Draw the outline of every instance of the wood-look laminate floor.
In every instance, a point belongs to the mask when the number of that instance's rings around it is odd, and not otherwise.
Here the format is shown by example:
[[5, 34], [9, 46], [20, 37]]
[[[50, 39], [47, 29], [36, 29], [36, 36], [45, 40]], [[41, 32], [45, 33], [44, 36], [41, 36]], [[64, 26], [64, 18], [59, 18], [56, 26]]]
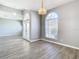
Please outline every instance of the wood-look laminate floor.
[[75, 55], [76, 51], [73, 49], [67, 48], [65, 47], [50, 43], [43, 41], [39, 41], [31, 43], [22, 39], [0, 39], [0, 59], [78, 59], [76, 53]]

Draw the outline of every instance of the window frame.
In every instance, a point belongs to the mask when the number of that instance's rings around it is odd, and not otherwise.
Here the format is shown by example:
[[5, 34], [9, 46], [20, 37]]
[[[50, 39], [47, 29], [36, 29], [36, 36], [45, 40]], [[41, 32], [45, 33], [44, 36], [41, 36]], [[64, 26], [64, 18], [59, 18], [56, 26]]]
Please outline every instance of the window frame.
[[[56, 17], [55, 18], [53, 17], [54, 20], [57, 22], [57, 29], [56, 30], [57, 30], [57, 36], [55, 38], [51, 38], [51, 39], [57, 39], [58, 38], [58, 20], [59, 20], [59, 16], [57, 12], [54, 11], [51, 11], [51, 12], [47, 13], [46, 17], [45, 17], [45, 36], [46, 38], [50, 38], [49, 36], [48, 37], [46, 36], [47, 35], [47, 30], [46, 29], [47, 29], [46, 23], [47, 23], [47, 21], [49, 21], [50, 19], [52, 19], [52, 16], [51, 17], [49, 15], [55, 13]], [[47, 17], [50, 17], [48, 20]], [[52, 26], [52, 25], [51, 25]], [[48, 34], [49, 35], [49, 34]], [[51, 35], [52, 35], [52, 34]]]

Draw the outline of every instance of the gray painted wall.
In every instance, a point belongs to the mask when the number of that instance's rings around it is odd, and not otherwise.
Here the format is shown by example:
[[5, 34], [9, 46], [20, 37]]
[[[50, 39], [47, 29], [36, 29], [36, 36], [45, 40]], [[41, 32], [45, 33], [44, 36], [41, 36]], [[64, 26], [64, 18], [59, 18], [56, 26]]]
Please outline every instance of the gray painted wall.
[[31, 11], [31, 39], [39, 39], [40, 37], [40, 18], [38, 14], [39, 13], [34, 12], [36, 11]]
[[41, 38], [45, 38], [45, 18], [46, 14], [45, 16], [40, 16], [40, 36]]
[[58, 39], [59, 37], [58, 42], [59, 42], [73, 46], [79, 47], [79, 0], [76, 0], [76, 1], [63, 5], [58, 7], [53, 10], [56, 10], [58, 13], [60, 18], [59, 19], [59, 34]]
[[68, 44], [74, 46], [78, 46], [79, 48], [79, 25], [78, 27], [79, 23], [79, 0], [76, 1], [71, 3], [63, 6], [58, 7], [56, 10], [58, 11], [60, 15], [59, 28], [59, 36], [60, 42]]

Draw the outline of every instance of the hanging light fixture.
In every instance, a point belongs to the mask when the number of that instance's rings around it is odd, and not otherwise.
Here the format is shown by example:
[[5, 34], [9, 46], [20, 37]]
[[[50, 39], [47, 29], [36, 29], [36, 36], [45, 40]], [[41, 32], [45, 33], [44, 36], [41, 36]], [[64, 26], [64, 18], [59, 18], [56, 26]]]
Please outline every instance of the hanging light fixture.
[[42, 0], [41, 7], [38, 11], [39, 15], [45, 15], [47, 12], [46, 8], [44, 8], [44, 1]]

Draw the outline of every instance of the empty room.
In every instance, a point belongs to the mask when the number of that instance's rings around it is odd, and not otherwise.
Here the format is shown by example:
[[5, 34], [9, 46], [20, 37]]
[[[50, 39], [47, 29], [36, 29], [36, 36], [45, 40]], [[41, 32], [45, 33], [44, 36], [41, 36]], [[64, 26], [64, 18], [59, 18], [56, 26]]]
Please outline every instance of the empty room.
[[0, 0], [0, 59], [79, 59], [79, 25], [79, 0]]

